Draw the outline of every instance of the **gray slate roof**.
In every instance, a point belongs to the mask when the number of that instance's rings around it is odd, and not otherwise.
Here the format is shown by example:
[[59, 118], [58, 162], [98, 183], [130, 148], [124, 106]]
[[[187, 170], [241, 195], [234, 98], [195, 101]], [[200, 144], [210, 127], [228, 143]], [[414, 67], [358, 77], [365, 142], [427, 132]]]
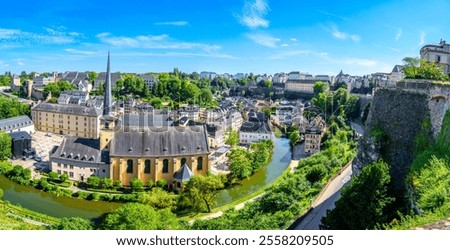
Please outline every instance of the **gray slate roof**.
[[8, 135], [12, 138], [13, 141], [18, 140], [22, 140], [24, 139], [31, 140], [32, 138], [27, 132], [23, 131], [19, 131], [17, 132], [13, 132]]
[[114, 139], [111, 143], [111, 150], [110, 154], [113, 156], [140, 156], [159, 157], [179, 155], [195, 155], [209, 153], [208, 140], [206, 130], [204, 126], [194, 126], [178, 127], [170, 126], [161, 128], [151, 127], [152, 128], [146, 127], [140, 128], [141, 132], [140, 133], [139, 128], [130, 128], [128, 131], [123, 129], [115, 133]]
[[241, 132], [264, 133], [270, 133], [271, 131], [269, 127], [266, 122], [244, 122], [241, 127], [240, 130]]
[[174, 179], [180, 182], [186, 182], [190, 180], [194, 175], [190, 168], [188, 167], [186, 163], [184, 163], [180, 170], [174, 174]]
[[15, 117], [14, 117], [0, 120], [0, 130], [5, 131], [14, 130], [25, 127], [30, 126], [34, 125], [33, 124], [32, 120], [26, 115], [21, 116]]
[[41, 111], [57, 113], [64, 114], [73, 114], [80, 115], [97, 117], [101, 115], [101, 110], [98, 109], [94, 107], [90, 107], [78, 105], [66, 105], [50, 103], [41, 102], [32, 108], [33, 111]]
[[109, 163], [109, 157], [108, 152], [101, 152], [99, 149], [100, 144], [99, 139], [92, 139], [73, 137], [65, 137], [58, 148], [53, 153], [52, 157], [57, 158], [63, 158], [67, 159], [83, 161], [92, 162], [102, 162]]

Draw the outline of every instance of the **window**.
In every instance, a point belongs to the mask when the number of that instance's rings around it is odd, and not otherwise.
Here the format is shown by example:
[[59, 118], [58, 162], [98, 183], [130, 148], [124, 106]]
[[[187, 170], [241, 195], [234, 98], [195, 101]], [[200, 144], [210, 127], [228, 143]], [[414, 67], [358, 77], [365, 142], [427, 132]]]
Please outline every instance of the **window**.
[[203, 158], [202, 157], [198, 157], [197, 162], [197, 170], [202, 170], [203, 168]]
[[182, 158], [181, 161], [181, 166], [183, 166], [186, 162], [186, 158]]
[[163, 162], [163, 167], [162, 172], [164, 173], [168, 173], [169, 171], [169, 163], [168, 159], [164, 159]]
[[145, 160], [145, 165], [144, 172], [145, 174], [149, 174], [150, 172], [150, 168], [151, 164], [150, 160]]
[[57, 163], [57, 166], [60, 167], [61, 167], [61, 163]]
[[129, 173], [133, 173], [133, 160], [129, 159], [128, 161], [127, 159], [127, 168], [126, 172]]
[[74, 173], [73, 172], [69, 172], [69, 177], [72, 178], [74, 177]]
[[64, 164], [64, 168], [67, 168], [67, 164]]
[[61, 170], [57, 170], [57, 172], [60, 176], [61, 173]]
[[436, 56], [436, 62], [438, 62], [438, 64], [441, 60], [441, 56], [437, 55]]
[[69, 165], [69, 168], [71, 169], [75, 168], [71, 165]]

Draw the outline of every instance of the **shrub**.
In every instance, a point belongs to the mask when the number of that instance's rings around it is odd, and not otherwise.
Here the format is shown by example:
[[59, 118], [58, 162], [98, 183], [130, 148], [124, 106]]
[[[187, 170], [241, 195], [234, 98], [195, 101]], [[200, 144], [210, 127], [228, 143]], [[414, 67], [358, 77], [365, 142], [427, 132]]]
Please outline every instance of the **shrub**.
[[167, 184], [167, 180], [163, 179], [159, 179], [156, 183], [157, 186], [162, 188], [166, 186]]

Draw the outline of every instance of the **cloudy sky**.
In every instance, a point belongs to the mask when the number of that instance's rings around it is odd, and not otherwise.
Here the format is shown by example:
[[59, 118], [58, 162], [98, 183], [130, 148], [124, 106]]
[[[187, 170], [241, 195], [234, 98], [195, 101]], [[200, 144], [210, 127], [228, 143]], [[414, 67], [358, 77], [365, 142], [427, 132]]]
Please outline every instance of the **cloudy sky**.
[[418, 56], [420, 48], [426, 44], [439, 43], [440, 39], [450, 39], [449, 17], [450, 1], [421, 1], [415, 0], [383, 1], [353, 1], [259, 0], [158, 0], [140, 1], [136, 0], [118, 1], [44, 1], [9, 1], [2, 4], [3, 10], [0, 19], [0, 72], [9, 71], [19, 74], [22, 70], [42, 72], [80, 70], [104, 71], [108, 48], [111, 52], [111, 67], [113, 71], [144, 73], [170, 71], [175, 67], [185, 72], [214, 71], [220, 73], [252, 72], [256, 74], [296, 71], [335, 75], [342, 69], [346, 73], [360, 75], [378, 72], [390, 72], [395, 64], [400, 64], [405, 56]]

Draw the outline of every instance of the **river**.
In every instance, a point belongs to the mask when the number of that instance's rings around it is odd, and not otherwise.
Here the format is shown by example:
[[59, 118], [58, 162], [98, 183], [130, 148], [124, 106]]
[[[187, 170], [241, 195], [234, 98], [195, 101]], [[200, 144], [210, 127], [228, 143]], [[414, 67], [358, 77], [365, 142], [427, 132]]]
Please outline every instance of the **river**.
[[[4, 190], [4, 194], [3, 199], [28, 209], [55, 217], [79, 217], [89, 219], [96, 218], [119, 207], [120, 203], [96, 201], [90, 201], [66, 197], [56, 197], [55, 195], [32, 188], [20, 185], [0, 175], [0, 188]], [[288, 166], [291, 159], [291, 154], [289, 144], [289, 140], [285, 138], [274, 138], [274, 152], [271, 163], [261, 169], [250, 178], [240, 181], [232, 189], [223, 190], [216, 196], [217, 206], [223, 205], [250, 194], [262, 188], [273, 181], [282, 174]]]

